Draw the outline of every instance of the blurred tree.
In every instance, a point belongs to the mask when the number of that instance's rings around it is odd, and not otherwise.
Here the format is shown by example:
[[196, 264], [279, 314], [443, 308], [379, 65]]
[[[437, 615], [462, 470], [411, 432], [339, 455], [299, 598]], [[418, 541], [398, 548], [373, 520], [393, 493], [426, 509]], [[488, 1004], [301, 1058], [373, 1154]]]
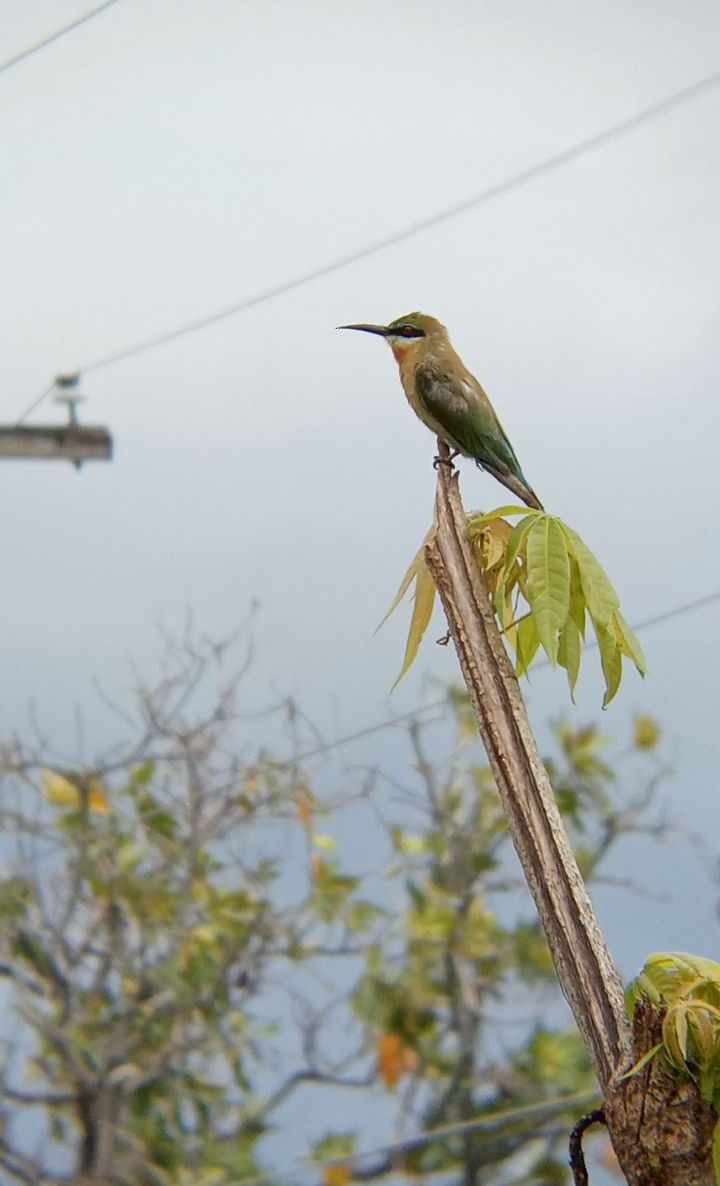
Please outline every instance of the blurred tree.
[[[577, 1035], [552, 1027], [559, 996], [542, 933], [527, 909], [492, 776], [475, 758], [473, 719], [464, 695], [451, 691], [447, 701], [457, 740], [452, 760], [442, 767], [428, 756], [423, 726], [410, 724], [411, 773], [387, 796], [379, 770], [358, 774], [357, 788], [338, 796], [320, 794], [299, 762], [246, 751], [250, 724], [237, 707], [249, 661], [233, 672], [231, 645], [199, 641], [190, 633], [180, 644], [169, 642], [165, 674], [152, 686], [140, 686], [131, 711], [114, 706], [126, 740], [89, 765], [56, 761], [45, 738], [11, 742], [0, 749], [0, 819], [5, 869], [0, 882], [0, 974], [6, 982], [5, 1054], [0, 1078], [0, 1160], [7, 1182], [185, 1186], [228, 1186], [263, 1177], [261, 1144], [288, 1098], [321, 1087], [355, 1092], [351, 1123], [307, 1149], [327, 1186], [403, 1171], [414, 1176], [442, 1170], [462, 1183], [562, 1183], [568, 1127], [593, 1097], [593, 1073]], [[596, 728], [557, 727], [559, 758], [550, 763], [552, 779], [585, 875], [598, 878], [602, 861], [628, 831], [662, 832], [664, 824], [650, 817], [657, 774], [655, 723], [641, 717], [632, 750], [647, 772], [645, 789], [635, 797], [623, 793]], [[359, 1156], [363, 1097], [386, 1092], [399, 1138], [394, 1148]], [[349, 872], [329, 831], [347, 810], [367, 813]], [[281, 706], [297, 754], [307, 725], [294, 703]], [[402, 1138], [442, 1130], [425, 1142]]]

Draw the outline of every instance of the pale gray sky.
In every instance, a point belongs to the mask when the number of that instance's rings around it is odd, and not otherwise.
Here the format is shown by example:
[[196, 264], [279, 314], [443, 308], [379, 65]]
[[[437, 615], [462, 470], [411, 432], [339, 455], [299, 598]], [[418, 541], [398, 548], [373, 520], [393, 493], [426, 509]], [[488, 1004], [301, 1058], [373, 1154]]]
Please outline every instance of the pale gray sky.
[[[89, 694], [93, 673], [122, 688], [127, 653], [142, 657], [155, 642], [154, 620], [178, 620], [188, 604], [210, 632], [231, 628], [255, 595], [262, 601], [252, 699], [262, 704], [276, 687], [297, 693], [330, 737], [415, 705], [424, 675], [454, 676], [453, 654], [427, 646], [413, 674], [387, 699], [401, 656], [407, 615], [370, 637], [431, 517], [433, 442], [406, 407], [391, 356], [381, 342], [333, 331], [343, 321], [389, 319], [416, 307], [440, 317], [496, 404], [527, 474], [548, 508], [570, 521], [610, 570], [631, 621], [717, 588], [720, 269], [720, 89], [575, 163], [411, 240], [215, 327], [86, 377], [84, 418], [109, 424], [116, 437], [116, 461], [75, 473], [68, 465], [4, 463], [3, 718], [8, 726], [21, 720], [31, 693], [59, 731]], [[3, 420], [9, 423], [52, 376], [226, 305], [421, 219], [719, 69], [720, 10], [714, 0], [587, 0], [387, 3], [126, 0], [0, 78], [0, 126], [5, 164], [0, 188]], [[623, 732], [634, 709], [656, 712], [668, 730], [667, 755], [677, 769], [670, 809], [709, 835], [718, 832], [718, 608], [662, 626], [644, 636], [651, 673], [643, 686], [632, 673], [603, 724]], [[704, 874], [686, 857], [673, 857], [673, 876], [646, 852], [643, 876], [671, 884], [672, 904], [600, 898], [604, 924], [628, 976], [652, 948], [688, 948], [716, 956], [718, 936]], [[87, 5], [50, 0], [21, 5], [2, 0], [2, 59], [81, 13]], [[544, 671], [533, 679], [529, 706], [539, 728], [568, 708], [563, 675]], [[466, 463], [461, 481], [468, 506], [504, 502], [503, 490]], [[599, 711], [601, 688], [591, 659], [574, 720]], [[351, 756], [403, 761], [398, 741], [380, 737]], [[59, 416], [50, 406], [34, 422]]]

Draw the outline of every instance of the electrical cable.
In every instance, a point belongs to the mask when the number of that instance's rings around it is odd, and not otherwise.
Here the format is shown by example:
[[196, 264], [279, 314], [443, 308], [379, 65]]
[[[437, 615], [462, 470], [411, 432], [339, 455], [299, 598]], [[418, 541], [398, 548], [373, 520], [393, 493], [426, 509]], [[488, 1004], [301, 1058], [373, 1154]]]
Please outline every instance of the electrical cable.
[[115, 4], [119, 0], [106, 0], [102, 4], [82, 15], [60, 29], [26, 48], [0, 64], [0, 74], [4, 73], [66, 35], [92, 19]]
[[[245, 298], [159, 334], [139, 341], [93, 360], [78, 369], [82, 374], [92, 372], [147, 352], [287, 294], [410, 239], [552, 172], [662, 116], [683, 105], [699, 98], [720, 85], [720, 70], [641, 109], [635, 113], [584, 139], [483, 189], [477, 193], [343, 255], [289, 279], [266, 287]], [[30, 407], [21, 414], [18, 423], [22, 423], [30, 412]], [[43, 400], [38, 396], [31, 405], [33, 409]]]
[[[436, 712], [448, 706], [447, 696], [444, 698], [416, 708], [397, 716], [346, 735], [324, 745], [307, 750], [294, 757], [293, 762], [305, 761], [384, 730], [413, 720], [423, 713]], [[641, 620], [632, 626], [633, 631], [639, 632], [669, 620], [698, 610], [720, 601], [720, 590], [711, 593]], [[549, 659], [543, 659], [531, 667], [531, 672], [551, 665]], [[593, 638], [584, 644], [583, 650], [597, 648], [597, 641]]]

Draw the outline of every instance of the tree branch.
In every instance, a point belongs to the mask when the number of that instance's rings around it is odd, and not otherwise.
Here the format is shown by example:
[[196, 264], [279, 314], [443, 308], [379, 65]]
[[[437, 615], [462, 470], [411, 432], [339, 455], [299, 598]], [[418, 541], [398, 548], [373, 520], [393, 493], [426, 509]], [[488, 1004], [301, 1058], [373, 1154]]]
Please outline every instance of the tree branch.
[[436, 507], [436, 530], [426, 549], [426, 559], [443, 602], [450, 629], [481, 734], [507, 815], [512, 838], [543, 925], [560, 982], [595, 1065], [596, 1073], [603, 1089], [630, 1058], [630, 1033], [625, 1011], [622, 984], [606, 947], [560, 817], [548, 776], [539, 755], [516, 679], [498, 631], [489, 597], [466, 537], [466, 519], [459, 495], [457, 479], [444, 464], [439, 467]]

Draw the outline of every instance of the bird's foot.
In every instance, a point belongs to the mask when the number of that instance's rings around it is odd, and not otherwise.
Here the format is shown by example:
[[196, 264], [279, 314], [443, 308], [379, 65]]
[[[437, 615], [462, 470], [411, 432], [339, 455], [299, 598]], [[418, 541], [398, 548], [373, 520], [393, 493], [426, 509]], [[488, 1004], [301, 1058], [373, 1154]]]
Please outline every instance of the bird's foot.
[[433, 467], [436, 471], [440, 465], [444, 465], [448, 466], [450, 470], [454, 470], [454, 459], [459, 455], [460, 451], [458, 449], [451, 451], [449, 458], [443, 458], [438, 455], [435, 456], [433, 460]]

